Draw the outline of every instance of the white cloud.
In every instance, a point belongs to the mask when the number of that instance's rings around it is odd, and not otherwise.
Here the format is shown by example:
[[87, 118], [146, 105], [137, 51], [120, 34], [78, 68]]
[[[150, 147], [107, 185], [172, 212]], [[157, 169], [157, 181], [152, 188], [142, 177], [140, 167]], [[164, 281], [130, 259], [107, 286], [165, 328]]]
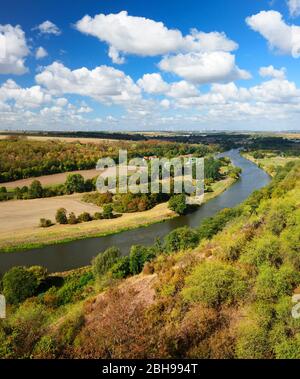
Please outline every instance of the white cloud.
[[270, 77], [278, 79], [285, 79], [286, 75], [286, 70], [284, 67], [280, 69], [276, 69], [271, 65], [266, 67], [261, 67], [259, 71], [260, 76], [265, 77]]
[[100, 66], [90, 71], [84, 67], [73, 71], [58, 62], [55, 62], [51, 65], [46, 67], [40, 74], [36, 75], [36, 79], [37, 83], [44, 86], [54, 94], [76, 94], [91, 97], [102, 103], [110, 104], [114, 103], [119, 104], [135, 101], [140, 99], [140, 88], [134, 83], [130, 77], [125, 75], [122, 71], [106, 66]]
[[169, 85], [164, 81], [159, 73], [154, 73], [152, 74], [145, 74], [142, 78], [138, 80], [137, 84], [146, 92], [152, 94], [157, 94], [166, 92], [169, 88]]
[[33, 29], [38, 30], [42, 34], [50, 34], [55, 35], [57, 36], [61, 34], [61, 30], [52, 22], [48, 20], [46, 21], [45, 21]]
[[160, 104], [163, 108], [168, 109], [169, 109], [171, 104], [169, 100], [168, 99], [164, 99], [162, 100], [161, 100]]
[[102, 14], [96, 15], [94, 18], [87, 15], [77, 22], [75, 27], [82, 33], [96, 37], [101, 41], [106, 42], [109, 46], [109, 55], [115, 63], [119, 64], [124, 63], [124, 57], [120, 57], [120, 53], [127, 54], [132, 54], [140, 56], [153, 56], [164, 55], [173, 52], [184, 52], [193, 51], [197, 52], [226, 51], [232, 51], [238, 48], [237, 44], [231, 40], [223, 33], [215, 32], [205, 33], [192, 28], [191, 34], [184, 37], [180, 31], [176, 29], [168, 29], [163, 23], [142, 17], [129, 16], [125, 10], [117, 14], [110, 14], [106, 15]]
[[38, 47], [36, 50], [36, 51], [35, 55], [36, 59], [42, 59], [46, 57], [47, 55], [48, 57], [48, 54], [46, 50], [42, 47]]
[[197, 88], [192, 84], [185, 81], [179, 81], [181, 82], [171, 83], [169, 91], [165, 94], [168, 96], [174, 98], [185, 98], [194, 97], [199, 95], [199, 92]]
[[259, 32], [268, 42], [271, 48], [275, 48], [282, 53], [291, 55], [295, 58], [300, 58], [300, 26], [293, 25], [289, 25], [283, 20], [282, 16], [279, 12], [275, 11], [263, 11], [246, 19], [247, 24], [255, 31]]
[[173, 56], [163, 58], [159, 65], [160, 69], [165, 71], [172, 72], [189, 81], [200, 84], [218, 82], [226, 82], [239, 79], [248, 79], [252, 76], [247, 71], [239, 69], [235, 63], [235, 56], [227, 52], [215, 51], [217, 52], [196, 53], [180, 54]]
[[52, 101], [52, 97], [48, 94], [39, 86], [34, 86], [27, 88], [22, 88], [16, 84], [13, 80], [9, 79], [0, 88], [0, 100], [4, 102], [9, 102], [13, 101], [15, 106], [18, 108], [37, 108], [44, 104]]
[[226, 51], [228, 52], [236, 50], [238, 48], [238, 44], [231, 40], [227, 38], [226, 33], [212, 32], [207, 33], [199, 31], [196, 29], [191, 29], [191, 35], [185, 36], [186, 46], [186, 50], [198, 52]]
[[24, 31], [22, 30], [20, 26], [4, 25], [0, 25], [0, 74], [14, 74], [19, 75], [23, 74], [28, 71], [25, 65], [25, 58], [29, 53], [29, 49], [27, 45]]
[[291, 18], [292, 17], [298, 17], [300, 14], [300, 0], [288, 0], [287, 2]]

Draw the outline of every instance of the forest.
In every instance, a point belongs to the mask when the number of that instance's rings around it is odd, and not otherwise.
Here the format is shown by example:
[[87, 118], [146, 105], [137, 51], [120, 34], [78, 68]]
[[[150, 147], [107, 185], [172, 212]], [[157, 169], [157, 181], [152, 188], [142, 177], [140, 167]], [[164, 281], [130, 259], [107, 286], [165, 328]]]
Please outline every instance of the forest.
[[6, 139], [0, 140], [0, 183], [33, 177], [77, 170], [91, 169], [95, 169], [97, 163], [100, 158], [109, 157], [113, 159], [118, 163], [119, 154], [119, 150], [128, 150], [128, 159], [139, 157], [143, 157], [154, 156], [170, 158], [181, 155], [194, 154], [201, 157], [216, 150], [215, 146], [210, 146], [181, 143], [176, 143], [164, 141], [150, 141], [146, 142], [140, 141], [101, 141], [97, 143], [67, 142], [55, 140], [38, 141], [26, 139], [26, 137], [15, 136], [11, 136]]
[[2, 277], [1, 287], [9, 303], [9, 318], [0, 322], [0, 358], [173, 358], [300, 358], [300, 320], [292, 315], [294, 295], [300, 292], [300, 163], [291, 162], [279, 169], [268, 186], [252, 194], [245, 202], [233, 209], [225, 209], [213, 217], [206, 220], [196, 230], [186, 227], [174, 230], [162, 240], [157, 240], [153, 246], [132, 246], [129, 256], [122, 258], [119, 249], [112, 247], [91, 262], [91, 266], [64, 274], [49, 275], [42, 267], [14, 267]]

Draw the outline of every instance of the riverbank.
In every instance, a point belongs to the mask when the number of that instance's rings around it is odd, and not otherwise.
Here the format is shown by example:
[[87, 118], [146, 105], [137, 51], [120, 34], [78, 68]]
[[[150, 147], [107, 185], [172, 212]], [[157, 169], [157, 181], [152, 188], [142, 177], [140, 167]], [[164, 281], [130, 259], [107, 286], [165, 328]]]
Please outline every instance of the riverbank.
[[248, 153], [242, 152], [242, 156], [243, 156], [250, 161], [254, 163], [259, 167], [265, 171], [273, 178], [276, 173], [276, 168], [285, 166], [288, 163], [292, 161], [299, 160], [300, 160], [300, 158], [296, 157], [287, 157], [275, 156], [271, 154], [270, 155], [270, 156], [266, 155], [262, 158], [256, 159], [258, 158], [254, 158], [252, 154]]
[[[34, 227], [26, 229], [0, 233], [0, 253], [6, 253], [20, 251], [24, 251], [51, 245], [67, 243], [73, 241], [94, 237], [103, 237], [148, 226], [154, 224], [163, 222], [167, 220], [179, 216], [168, 208], [168, 203], [164, 203], [158, 205], [152, 209], [144, 212], [140, 212], [123, 214], [122, 217], [110, 220], [97, 220], [86, 223], [74, 225], [55, 225], [51, 228], [45, 229]], [[205, 194], [204, 203], [209, 201], [218, 196], [229, 188], [236, 180], [233, 178], [227, 178], [212, 185], [213, 192]]]

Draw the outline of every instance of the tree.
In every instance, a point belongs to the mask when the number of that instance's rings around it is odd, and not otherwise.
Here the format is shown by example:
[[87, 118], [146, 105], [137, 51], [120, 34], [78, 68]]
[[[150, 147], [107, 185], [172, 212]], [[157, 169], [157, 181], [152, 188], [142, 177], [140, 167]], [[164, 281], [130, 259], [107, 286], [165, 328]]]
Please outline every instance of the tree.
[[182, 227], [184, 228], [179, 228], [174, 230], [165, 237], [165, 248], [167, 252], [177, 252], [177, 251], [189, 249], [194, 248], [198, 245], [199, 241], [199, 237], [197, 232], [196, 231], [192, 229], [187, 227]]
[[110, 204], [103, 206], [103, 214], [102, 214], [104, 219], [112, 219], [113, 217], [113, 208], [111, 204]]
[[121, 255], [121, 253], [119, 249], [115, 247], [108, 248], [104, 253], [100, 253], [98, 256], [93, 259], [92, 264], [94, 273], [96, 277], [99, 277], [107, 273], [116, 262], [117, 262]]
[[29, 188], [29, 198], [35, 199], [36, 198], [42, 198], [43, 196], [43, 188], [39, 180], [34, 180], [31, 184]]
[[121, 279], [125, 278], [130, 275], [130, 260], [128, 256], [126, 256], [118, 259], [118, 261], [112, 266], [111, 271], [113, 278], [117, 279]]
[[84, 192], [85, 188], [85, 184], [83, 176], [79, 174], [69, 174], [65, 183], [65, 187], [66, 191], [67, 194], [71, 194], [77, 192]]
[[23, 301], [29, 297], [33, 296], [38, 286], [38, 281], [36, 277], [33, 272], [31, 272], [23, 267], [14, 267], [4, 274], [3, 281], [3, 292], [5, 296], [8, 303], [12, 304], [16, 304]]
[[75, 216], [74, 212], [71, 212], [68, 217], [68, 224], [73, 225], [77, 224], [78, 222], [76, 215]]
[[67, 216], [67, 212], [66, 209], [62, 208], [58, 209], [56, 213], [56, 218], [55, 216], [57, 223], [62, 224], [67, 224], [68, 222]]
[[186, 203], [186, 199], [184, 194], [179, 194], [170, 198], [168, 206], [169, 206], [169, 210], [170, 209], [181, 215], [185, 214], [188, 208], [188, 206]]
[[92, 217], [88, 212], [84, 212], [78, 216], [78, 222], [87, 222], [92, 221], [93, 218]]
[[47, 276], [47, 269], [41, 266], [32, 266], [27, 270], [35, 276], [37, 280], [37, 284], [38, 286], [44, 282], [46, 280]]
[[140, 245], [135, 245], [131, 247], [129, 258], [130, 262], [130, 270], [131, 274], [135, 275], [140, 273], [143, 269], [145, 263], [151, 260], [155, 257], [155, 255], [152, 251], [152, 250]]
[[45, 228], [51, 227], [53, 225], [51, 220], [43, 218], [41, 218], [40, 221], [40, 227]]

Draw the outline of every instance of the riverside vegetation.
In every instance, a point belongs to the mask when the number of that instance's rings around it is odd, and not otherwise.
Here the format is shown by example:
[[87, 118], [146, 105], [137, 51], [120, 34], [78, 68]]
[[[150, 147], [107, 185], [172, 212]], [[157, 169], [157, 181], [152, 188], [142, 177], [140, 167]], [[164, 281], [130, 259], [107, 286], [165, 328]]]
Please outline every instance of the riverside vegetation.
[[37, 267], [28, 268], [14, 267], [3, 276], [1, 287], [9, 303], [7, 320], [0, 320], [0, 357], [5, 358], [277, 358], [300, 358], [300, 320], [292, 317], [292, 296], [300, 290], [300, 163], [291, 162], [278, 170], [271, 183], [265, 188], [256, 192], [239, 207], [224, 210], [212, 218], [205, 220], [198, 229], [182, 228], [173, 231], [162, 241], [158, 240], [152, 247], [132, 246], [129, 257], [121, 257], [118, 249], [112, 247], [94, 259], [91, 266], [64, 274], [48, 275], [43, 268]]

